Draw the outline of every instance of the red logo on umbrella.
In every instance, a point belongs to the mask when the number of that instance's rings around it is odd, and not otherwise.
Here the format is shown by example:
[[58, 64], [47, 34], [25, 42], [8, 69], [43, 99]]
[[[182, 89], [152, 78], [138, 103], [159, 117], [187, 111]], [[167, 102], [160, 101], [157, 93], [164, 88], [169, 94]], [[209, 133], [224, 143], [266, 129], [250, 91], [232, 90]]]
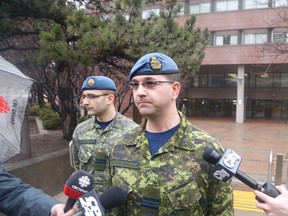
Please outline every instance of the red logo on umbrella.
[[7, 101], [3, 98], [5, 97], [0, 96], [0, 113], [6, 113], [10, 111], [10, 108]]

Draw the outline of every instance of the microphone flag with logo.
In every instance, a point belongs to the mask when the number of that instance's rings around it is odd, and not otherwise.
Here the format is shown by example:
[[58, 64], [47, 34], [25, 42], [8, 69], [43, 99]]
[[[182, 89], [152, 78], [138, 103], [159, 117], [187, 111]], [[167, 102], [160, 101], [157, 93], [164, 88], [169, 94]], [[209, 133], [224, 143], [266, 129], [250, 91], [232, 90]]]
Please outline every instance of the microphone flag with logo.
[[94, 189], [94, 177], [90, 174], [87, 172], [83, 170], [77, 170], [70, 176], [66, 183], [64, 187], [64, 194], [69, 197], [68, 198], [65, 206], [64, 211], [65, 212], [69, 211], [74, 205], [77, 199], [83, 195], [84, 194]]
[[113, 186], [106, 190], [99, 196], [94, 190], [93, 190], [87, 193], [86, 193], [78, 199], [81, 212], [80, 215], [83, 216], [103, 216], [105, 215], [105, 211], [110, 210], [116, 207], [123, 205], [125, 202], [129, 193], [121, 188], [117, 186]]
[[[229, 148], [225, 150], [224, 154], [222, 156], [215, 150], [210, 148], [206, 148], [204, 151], [203, 155], [203, 159], [207, 161], [209, 163], [215, 165], [213, 171], [212, 169], [213, 176], [219, 180], [226, 182], [234, 176], [241, 181], [251, 188], [262, 192], [272, 197], [277, 197], [280, 193], [273, 184], [272, 184], [268, 182], [263, 184], [264, 185], [259, 184], [253, 179], [248, 176], [244, 173], [243, 173], [239, 170], [238, 169], [242, 160], [242, 157], [237, 154]], [[259, 202], [263, 202], [262, 200], [257, 197], [256, 198]]]

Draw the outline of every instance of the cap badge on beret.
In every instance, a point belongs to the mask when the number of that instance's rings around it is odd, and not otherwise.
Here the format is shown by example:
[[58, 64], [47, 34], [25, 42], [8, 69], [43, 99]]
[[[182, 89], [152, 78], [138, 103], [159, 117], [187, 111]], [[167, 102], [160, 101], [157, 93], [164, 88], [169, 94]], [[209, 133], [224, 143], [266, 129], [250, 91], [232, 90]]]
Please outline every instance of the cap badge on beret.
[[155, 57], [151, 57], [150, 62], [149, 63], [152, 70], [161, 70], [162, 69], [162, 65], [160, 61]]
[[95, 85], [95, 80], [91, 78], [92, 79], [89, 79], [87, 83], [89, 87], [90, 86], [91, 87]]

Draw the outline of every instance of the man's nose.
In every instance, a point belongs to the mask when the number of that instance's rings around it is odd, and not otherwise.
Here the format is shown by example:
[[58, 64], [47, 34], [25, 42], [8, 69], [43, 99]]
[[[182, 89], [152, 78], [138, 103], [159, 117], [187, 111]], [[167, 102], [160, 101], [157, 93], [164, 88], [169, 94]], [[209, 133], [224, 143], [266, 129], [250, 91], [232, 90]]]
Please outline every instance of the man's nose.
[[137, 91], [136, 89], [136, 94], [139, 95], [147, 94], [146, 93], [146, 88], [143, 84], [139, 84]]
[[89, 100], [86, 98], [84, 98], [82, 102], [84, 104], [82, 105], [87, 105]]

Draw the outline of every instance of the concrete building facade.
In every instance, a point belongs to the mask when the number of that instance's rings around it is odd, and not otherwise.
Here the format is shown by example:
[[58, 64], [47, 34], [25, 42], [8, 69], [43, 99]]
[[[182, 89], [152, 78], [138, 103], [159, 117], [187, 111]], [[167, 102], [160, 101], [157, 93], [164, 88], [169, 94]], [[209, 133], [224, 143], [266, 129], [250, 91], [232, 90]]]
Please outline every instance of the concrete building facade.
[[[184, 103], [187, 110], [187, 115], [202, 116], [235, 117], [237, 123], [243, 123], [246, 118], [268, 118], [283, 119], [288, 118], [288, 22], [285, 18], [288, 14], [288, 0], [186, 0], [180, 3], [183, 4], [183, 13], [177, 17], [178, 22], [183, 24], [188, 17], [192, 15], [196, 15], [196, 26], [202, 29], [207, 28], [210, 33], [210, 40], [209, 44], [205, 50], [205, 57], [202, 63], [200, 71], [190, 80], [185, 84], [180, 96], [180, 107]], [[143, 18], [152, 12], [157, 13], [160, 9], [160, 5], [149, 5], [142, 13]]]

